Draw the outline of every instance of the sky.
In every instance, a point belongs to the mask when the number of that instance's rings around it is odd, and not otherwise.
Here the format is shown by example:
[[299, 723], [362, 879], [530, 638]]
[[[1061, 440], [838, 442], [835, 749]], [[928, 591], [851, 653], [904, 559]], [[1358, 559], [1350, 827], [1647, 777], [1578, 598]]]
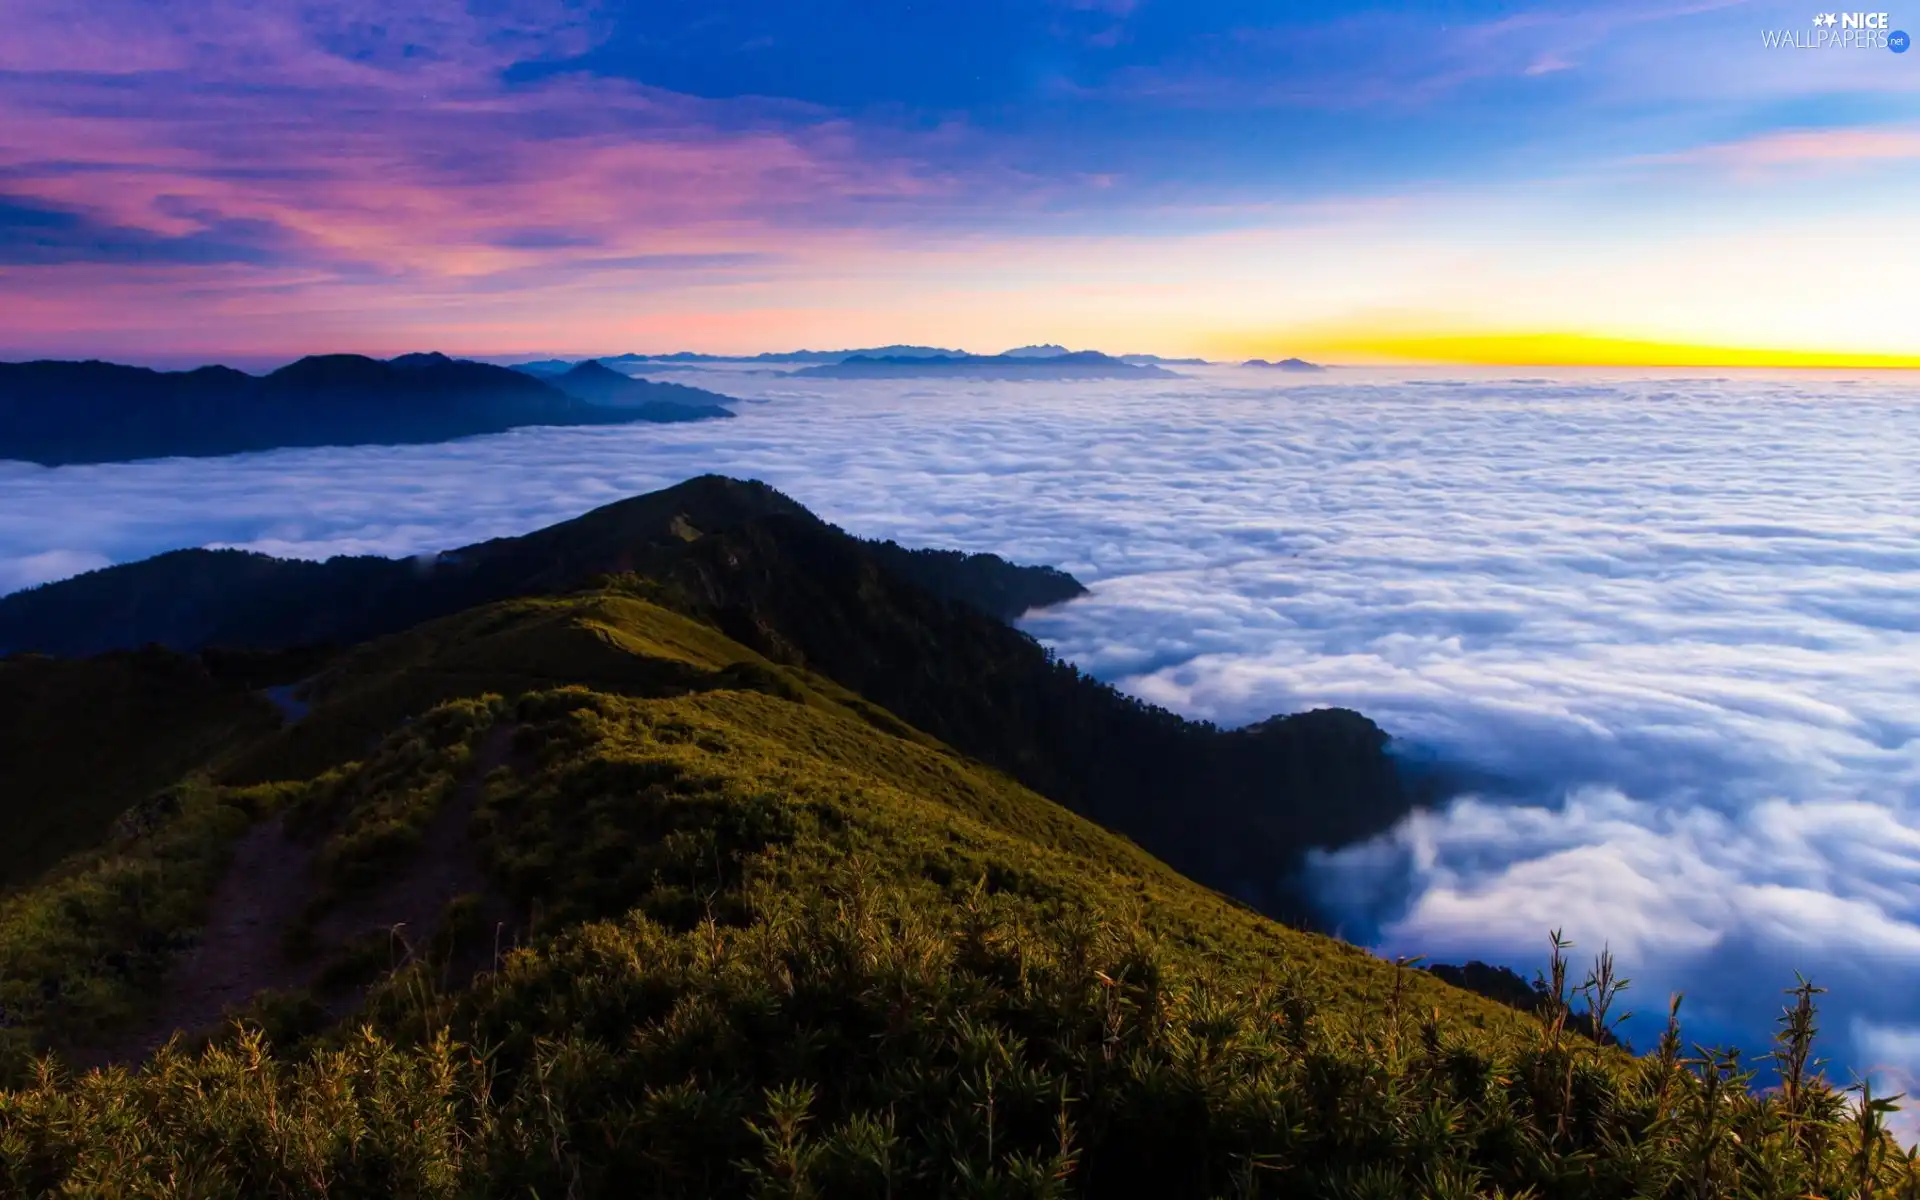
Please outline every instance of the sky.
[[[1815, 38], [1808, 5], [1731, 0], [1321, 5], [1185, 0], [973, 0], [963, 3], [401, 0], [289, 5], [230, 0], [9, 0], [0, 48], [0, 355], [271, 363], [312, 351], [601, 354], [689, 349], [720, 353], [919, 342], [989, 351], [1044, 340], [1121, 352], [1518, 362], [1920, 365], [1920, 54], [1883, 47], [1768, 48], [1767, 37]], [[1920, 31], [1920, 8], [1888, 20]]]

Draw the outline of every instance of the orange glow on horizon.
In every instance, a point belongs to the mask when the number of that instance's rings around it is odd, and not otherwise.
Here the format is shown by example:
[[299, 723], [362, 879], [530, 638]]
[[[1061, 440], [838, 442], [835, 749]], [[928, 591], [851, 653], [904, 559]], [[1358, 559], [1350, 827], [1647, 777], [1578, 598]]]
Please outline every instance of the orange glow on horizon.
[[1293, 341], [1263, 340], [1250, 354], [1272, 357], [1288, 354], [1377, 363], [1437, 363], [1467, 365], [1561, 367], [1883, 369], [1920, 369], [1920, 353], [1885, 353], [1836, 350], [1746, 347], [1645, 340], [1559, 332], [1515, 333], [1474, 333], [1305, 336]]

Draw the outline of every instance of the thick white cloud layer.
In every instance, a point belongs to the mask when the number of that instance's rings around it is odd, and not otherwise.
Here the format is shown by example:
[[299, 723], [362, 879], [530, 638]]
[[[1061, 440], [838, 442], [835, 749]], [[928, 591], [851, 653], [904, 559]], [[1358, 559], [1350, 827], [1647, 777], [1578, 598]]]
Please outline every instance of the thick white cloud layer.
[[1564, 927], [1586, 952], [1609, 940], [1635, 976], [1634, 1008], [1662, 1010], [1668, 988], [1685, 988], [1695, 1034], [1762, 1042], [1796, 968], [1828, 986], [1829, 1054], [1896, 1077], [1920, 1065], [1920, 665], [1920, 388], [1895, 380], [1332, 375], [1299, 381], [1224, 368], [1155, 384], [998, 384], [799, 381], [765, 373], [715, 374], [712, 385], [750, 398], [737, 421], [673, 427], [524, 431], [447, 446], [307, 451], [50, 470], [0, 463], [0, 590], [188, 544], [238, 544], [282, 554], [413, 553], [529, 529], [706, 470], [765, 479], [854, 532], [1061, 564], [1094, 584], [1093, 596], [1030, 619], [1031, 630], [1092, 671], [1177, 710], [1230, 723], [1314, 705], [1344, 703], [1376, 717], [1409, 751], [1469, 780], [1467, 795], [1368, 844], [1318, 858], [1314, 877], [1350, 935], [1388, 952], [1537, 964], [1548, 928]]

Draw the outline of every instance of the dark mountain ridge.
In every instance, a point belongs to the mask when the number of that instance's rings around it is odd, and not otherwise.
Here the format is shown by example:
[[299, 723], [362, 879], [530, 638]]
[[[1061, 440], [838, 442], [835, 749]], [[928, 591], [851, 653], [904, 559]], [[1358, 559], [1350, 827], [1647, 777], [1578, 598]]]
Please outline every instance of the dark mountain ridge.
[[548, 380], [553, 377], [564, 373], [578, 364], [576, 360], [556, 359], [543, 359], [537, 360], [506, 363], [507, 368]]
[[620, 410], [643, 420], [671, 422], [733, 417], [732, 411], [714, 402], [729, 399], [702, 389], [680, 384], [635, 378], [609, 368], [596, 360], [588, 360], [548, 379], [552, 386], [579, 400]]
[[312, 644], [349, 645], [482, 603], [582, 587], [601, 576], [654, 569], [683, 555], [702, 531], [732, 530], [753, 519], [784, 515], [853, 544], [891, 571], [1003, 621], [1086, 592], [1078, 580], [1053, 568], [1018, 566], [992, 555], [906, 549], [892, 542], [861, 542], [820, 521], [800, 505], [765, 485], [706, 475], [665, 491], [622, 500], [528, 535], [495, 539], [422, 557], [340, 556], [319, 562], [227, 549], [184, 549], [102, 569], [0, 597], [0, 655], [28, 652], [76, 657], [158, 643], [181, 651], [207, 647], [273, 649]]
[[752, 355], [720, 355], [686, 351], [649, 355], [630, 353], [607, 357], [605, 361], [673, 363], [832, 363], [856, 356], [924, 357], [965, 355], [965, 351], [915, 345], [896, 344], [886, 346], [857, 349], [821, 351], [803, 350], [784, 352], [763, 352]]
[[856, 542], [817, 522], [776, 514], [688, 544], [685, 554], [652, 571], [666, 584], [669, 601], [772, 659], [813, 668], [956, 748], [1008, 773], [1036, 791], [1132, 839], [1183, 873], [1291, 920], [1311, 922], [1311, 910], [1290, 882], [1300, 855], [1310, 847], [1343, 845], [1389, 829], [1412, 805], [1387, 752], [1388, 736], [1360, 713], [1332, 708], [1282, 716], [1229, 732], [1181, 717], [1100, 683], [993, 616], [945, 600], [861, 553]]
[[[164, 372], [96, 361], [0, 363], [0, 457], [54, 465], [175, 456], [207, 456], [301, 446], [427, 443], [533, 425], [615, 424], [638, 420], [690, 419], [683, 406], [655, 412], [588, 402], [522, 372], [427, 352], [380, 360], [357, 355], [308, 356], [261, 377], [215, 365], [184, 372]], [[710, 406], [727, 398], [704, 392], [698, 403]]]
[[814, 670], [1072, 809], [1135, 839], [1177, 868], [1271, 911], [1304, 920], [1308, 914], [1286, 882], [1307, 847], [1338, 845], [1382, 831], [1406, 812], [1411, 803], [1386, 752], [1387, 736], [1359, 713], [1323, 709], [1228, 732], [1181, 718], [1091, 679], [1006, 623], [1028, 608], [1072, 598], [1085, 589], [1061, 571], [1013, 566], [991, 556], [919, 551], [854, 539], [762, 484], [706, 477], [619, 503], [524, 537], [502, 538], [419, 560], [348, 558], [307, 564], [230, 551], [179, 551], [0, 598], [0, 652], [86, 653], [152, 641], [187, 651], [210, 645], [272, 649], [317, 642], [346, 645], [508, 597], [563, 593], [614, 576], [637, 593], [702, 621], [769, 659]]

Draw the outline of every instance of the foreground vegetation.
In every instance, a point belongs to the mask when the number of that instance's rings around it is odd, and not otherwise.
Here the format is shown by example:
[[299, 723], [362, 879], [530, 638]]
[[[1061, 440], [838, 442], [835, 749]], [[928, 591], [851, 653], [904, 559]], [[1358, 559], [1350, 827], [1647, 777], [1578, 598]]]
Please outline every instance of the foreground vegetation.
[[1603, 966], [1583, 989], [1557, 954], [1543, 1019], [1524, 1016], [1332, 942], [1276, 926], [1173, 875], [1130, 846], [945, 752], [883, 733], [856, 717], [749, 690], [645, 700], [564, 688], [504, 701], [454, 701], [353, 767], [302, 788], [256, 786], [233, 794], [327, 832], [322, 882], [351, 888], [354, 862], [402, 863], [407, 836], [445, 792], [442, 770], [491, 728], [512, 729], [516, 759], [493, 772], [474, 820], [485, 859], [515, 910], [543, 909], [542, 927], [467, 988], [442, 988], [435, 971], [458, 940], [383, 979], [347, 1025], [303, 1027], [287, 997], [259, 1006], [227, 1035], [197, 1046], [180, 1040], [143, 1065], [81, 1074], [43, 1058], [0, 1101], [0, 1186], [9, 1194], [157, 1195], [1379, 1196], [1855, 1196], [1916, 1194], [1912, 1162], [1882, 1133], [1885, 1101], [1852, 1102], [1816, 1073], [1812, 988], [1793, 995], [1775, 1065], [1785, 1085], [1761, 1096], [1731, 1056], [1686, 1047], [1677, 1023], [1654, 1054], [1637, 1060], [1570, 1030], [1577, 992], [1604, 1028], [1615, 990]]
[[[149, 1195], [892, 1195], [1755, 1196], [1914, 1195], [1912, 1165], [1880, 1135], [1878, 1101], [1852, 1113], [1818, 1080], [1756, 1099], [1720, 1056], [1681, 1057], [1672, 1042], [1645, 1062], [1614, 1062], [1547, 1029], [1506, 1053], [1404, 1012], [1359, 1029], [1312, 998], [1312, 981], [1281, 979], [1235, 991], [1209, 975], [1182, 976], [1137, 925], [1072, 924], [1048, 934], [1025, 927], [1017, 904], [982, 903], [951, 923], [929, 921], [899, 892], [875, 892], [850, 877], [840, 890], [733, 931], [708, 924], [677, 935], [643, 916], [581, 928], [541, 954], [521, 954], [461, 1010], [478, 1042], [458, 1041], [447, 1027], [380, 1034], [370, 1027], [300, 1060], [275, 1057], [255, 1032], [197, 1055], [167, 1050], [138, 1075], [120, 1069], [71, 1083], [50, 1069], [35, 1086], [0, 1099], [0, 1175], [17, 1194]], [[435, 1004], [388, 997], [417, 1017]]]

